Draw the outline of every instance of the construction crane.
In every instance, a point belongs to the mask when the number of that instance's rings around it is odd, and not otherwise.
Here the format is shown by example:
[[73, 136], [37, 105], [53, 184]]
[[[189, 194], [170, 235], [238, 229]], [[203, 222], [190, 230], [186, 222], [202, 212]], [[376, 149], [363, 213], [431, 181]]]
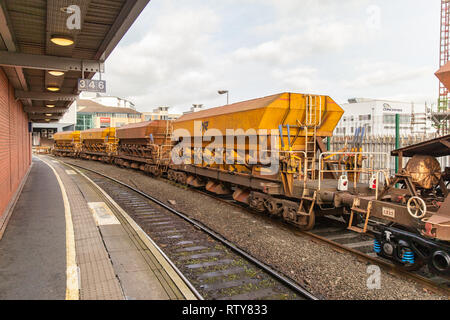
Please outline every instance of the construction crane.
[[436, 75], [441, 80], [439, 84], [439, 95], [437, 112], [431, 116], [440, 135], [445, 135], [449, 133], [449, 122], [450, 118], [449, 107], [449, 91], [438, 74], [441, 73], [448, 72], [449, 66], [446, 66], [450, 60], [450, 0], [441, 0], [441, 9], [440, 32], [440, 50], [439, 65], [440, 69]]

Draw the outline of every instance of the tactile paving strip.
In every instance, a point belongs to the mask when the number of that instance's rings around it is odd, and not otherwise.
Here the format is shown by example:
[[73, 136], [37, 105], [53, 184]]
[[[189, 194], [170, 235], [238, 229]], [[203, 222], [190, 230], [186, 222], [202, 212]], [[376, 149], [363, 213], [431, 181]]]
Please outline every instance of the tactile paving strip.
[[80, 286], [80, 299], [85, 300], [123, 300], [124, 296], [119, 281], [116, 276], [107, 252], [94, 220], [84, 197], [80, 190], [73, 180], [73, 176], [68, 176], [63, 168], [58, 165], [53, 165], [60, 176], [66, 190], [69, 200], [74, 228], [77, 265], [79, 266]]

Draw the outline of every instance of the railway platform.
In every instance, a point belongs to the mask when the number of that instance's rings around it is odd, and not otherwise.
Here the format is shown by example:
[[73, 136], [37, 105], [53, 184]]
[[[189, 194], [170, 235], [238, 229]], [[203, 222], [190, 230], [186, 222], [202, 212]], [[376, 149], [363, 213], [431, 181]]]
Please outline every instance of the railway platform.
[[0, 300], [30, 299], [59, 300], [195, 300], [196, 296], [190, 289], [188, 285], [152, 240], [145, 237], [144, 233], [127, 218], [126, 213], [94, 183], [81, 174], [46, 156], [34, 156], [31, 170], [11, 215], [8, 226], [0, 242]]

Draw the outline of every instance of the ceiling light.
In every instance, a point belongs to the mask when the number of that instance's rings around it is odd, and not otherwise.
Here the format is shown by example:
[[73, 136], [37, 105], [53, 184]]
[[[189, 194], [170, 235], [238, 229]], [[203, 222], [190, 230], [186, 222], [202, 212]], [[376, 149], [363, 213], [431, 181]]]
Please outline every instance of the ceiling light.
[[60, 46], [69, 46], [74, 44], [74, 40], [70, 37], [68, 36], [56, 35], [52, 35], [50, 39], [52, 43], [53, 43]]
[[50, 117], [51, 116], [53, 115], [51, 114], [46, 114], [46, 116]]
[[47, 72], [50, 73], [48, 74], [59, 77], [60, 76], [64, 75], [65, 73], [64, 71], [52, 70]]
[[56, 106], [52, 104], [47, 104], [46, 107], [50, 108], [54, 108]]
[[56, 86], [47, 86], [47, 90], [50, 91], [55, 92], [60, 91], [60, 88]]
[[45, 121], [50, 122], [48, 121], [52, 121], [49, 119], [45, 119]]

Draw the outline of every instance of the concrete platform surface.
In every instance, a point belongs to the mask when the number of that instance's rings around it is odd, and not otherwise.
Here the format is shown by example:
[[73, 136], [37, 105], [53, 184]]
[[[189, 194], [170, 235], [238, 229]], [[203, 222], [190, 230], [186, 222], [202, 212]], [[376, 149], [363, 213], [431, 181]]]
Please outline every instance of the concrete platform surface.
[[[127, 221], [116, 212], [121, 210], [84, 176], [47, 156], [33, 157], [33, 166], [0, 245], [0, 299], [52, 299], [115, 300], [129, 299], [134, 300], [140, 299], [151, 300], [185, 299], [185, 294], [179, 290], [175, 281], [173, 281], [149, 249], [139, 238]], [[71, 267], [71, 256], [77, 265]], [[67, 195], [66, 203], [63, 195]]]

